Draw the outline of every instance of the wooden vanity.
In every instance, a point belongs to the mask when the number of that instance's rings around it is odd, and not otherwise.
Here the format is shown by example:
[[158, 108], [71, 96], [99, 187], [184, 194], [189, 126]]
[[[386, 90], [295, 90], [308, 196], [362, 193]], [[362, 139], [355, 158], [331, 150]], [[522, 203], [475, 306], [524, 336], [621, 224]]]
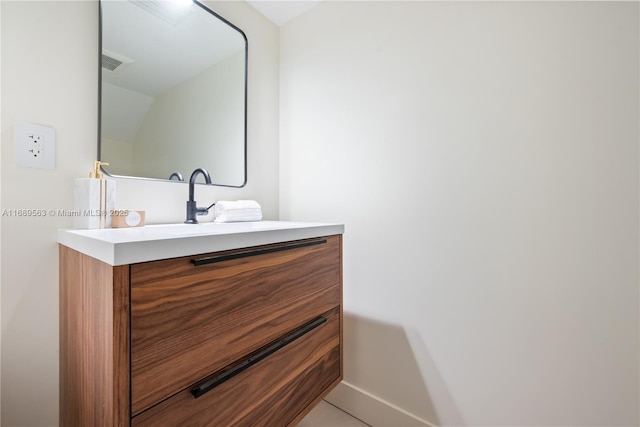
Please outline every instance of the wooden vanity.
[[[60, 250], [60, 426], [295, 426], [342, 378], [342, 225], [307, 227], [302, 223], [273, 223], [254, 230], [238, 232], [243, 226], [203, 229], [211, 235], [170, 233], [158, 233], [121, 230], [60, 230]], [[146, 256], [138, 253], [141, 239], [153, 247]], [[161, 257], [166, 252], [183, 256]], [[91, 243], [98, 248], [92, 254]]]

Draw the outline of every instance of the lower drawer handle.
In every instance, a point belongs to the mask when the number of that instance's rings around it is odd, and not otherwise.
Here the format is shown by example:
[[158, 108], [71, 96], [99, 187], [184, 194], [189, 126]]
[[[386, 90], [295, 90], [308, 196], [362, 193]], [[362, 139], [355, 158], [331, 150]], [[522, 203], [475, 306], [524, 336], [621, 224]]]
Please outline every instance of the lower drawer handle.
[[256, 353], [239, 363], [197, 386], [190, 390], [195, 399], [199, 397], [238, 374], [267, 357], [282, 348], [316, 328], [327, 321], [326, 317], [320, 316], [309, 323], [295, 330], [280, 340], [260, 350]]

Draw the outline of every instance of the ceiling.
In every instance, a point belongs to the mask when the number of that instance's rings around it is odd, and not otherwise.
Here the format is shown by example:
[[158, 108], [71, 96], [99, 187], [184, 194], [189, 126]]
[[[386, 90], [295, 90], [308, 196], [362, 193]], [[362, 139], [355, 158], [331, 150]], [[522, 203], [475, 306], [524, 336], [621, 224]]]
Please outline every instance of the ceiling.
[[247, 0], [247, 2], [276, 25], [281, 26], [290, 20], [300, 15], [319, 4], [321, 0], [282, 0], [278, 1], [270, 0]]

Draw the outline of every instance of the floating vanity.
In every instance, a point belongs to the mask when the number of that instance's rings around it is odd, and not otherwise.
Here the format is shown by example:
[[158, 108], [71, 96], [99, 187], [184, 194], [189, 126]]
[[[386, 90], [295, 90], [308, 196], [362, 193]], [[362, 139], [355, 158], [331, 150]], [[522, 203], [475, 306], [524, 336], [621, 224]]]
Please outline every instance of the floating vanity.
[[59, 231], [60, 257], [60, 426], [68, 426], [294, 426], [343, 378], [342, 347], [342, 225], [263, 221], [251, 223], [157, 225], [140, 228]]

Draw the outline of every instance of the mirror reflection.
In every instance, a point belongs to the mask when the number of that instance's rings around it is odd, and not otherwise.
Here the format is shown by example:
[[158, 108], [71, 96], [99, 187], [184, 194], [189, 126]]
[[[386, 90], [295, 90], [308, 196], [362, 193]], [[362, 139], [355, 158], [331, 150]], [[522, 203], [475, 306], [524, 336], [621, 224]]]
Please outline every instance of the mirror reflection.
[[110, 164], [104, 168], [110, 175], [163, 179], [188, 179], [193, 169], [204, 168], [210, 173], [213, 184], [237, 187], [244, 186], [246, 179], [246, 71], [247, 43], [244, 33], [199, 3], [188, 0], [157, 1], [143, 0], [102, 0], [101, 5], [101, 43], [102, 55], [101, 74], [99, 159]]

